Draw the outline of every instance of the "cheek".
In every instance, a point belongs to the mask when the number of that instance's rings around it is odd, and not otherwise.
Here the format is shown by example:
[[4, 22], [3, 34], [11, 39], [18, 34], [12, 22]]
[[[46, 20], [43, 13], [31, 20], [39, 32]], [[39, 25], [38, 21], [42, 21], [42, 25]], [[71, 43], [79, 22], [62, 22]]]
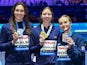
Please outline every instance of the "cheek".
[[69, 28], [72, 26], [69, 24], [65, 25]]
[[14, 10], [14, 14], [17, 14], [16, 10], [15, 12]]
[[23, 13], [22, 17], [26, 16], [24, 15]]
[[15, 18], [17, 15], [17, 13], [15, 11], [14, 14]]
[[25, 14], [26, 13], [21, 14], [24, 16]]
[[50, 15], [49, 18], [52, 19], [52, 15]]
[[45, 17], [49, 20], [52, 20], [52, 17]]
[[50, 18], [52, 21], [52, 16]]

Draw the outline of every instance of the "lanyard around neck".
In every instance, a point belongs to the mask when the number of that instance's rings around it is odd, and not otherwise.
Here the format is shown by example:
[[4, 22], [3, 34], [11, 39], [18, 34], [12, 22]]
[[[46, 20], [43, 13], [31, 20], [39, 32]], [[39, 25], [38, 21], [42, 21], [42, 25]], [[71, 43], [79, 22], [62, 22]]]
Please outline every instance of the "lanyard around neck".
[[[25, 24], [23, 20], [22, 24], [23, 28], [21, 29], [25, 30]], [[19, 26], [17, 22], [16, 23], [16, 28], [18, 31], [19, 27]]]
[[[53, 25], [51, 24], [46, 34], [47, 34], [48, 37], [52, 29]], [[43, 23], [42, 25], [41, 23], [41, 28], [43, 32], [45, 32], [44, 27]]]
[[23, 21], [22, 24], [23, 28], [19, 28], [18, 23], [16, 23], [16, 28], [19, 35], [19, 36], [23, 36], [23, 33], [25, 29], [25, 23]]

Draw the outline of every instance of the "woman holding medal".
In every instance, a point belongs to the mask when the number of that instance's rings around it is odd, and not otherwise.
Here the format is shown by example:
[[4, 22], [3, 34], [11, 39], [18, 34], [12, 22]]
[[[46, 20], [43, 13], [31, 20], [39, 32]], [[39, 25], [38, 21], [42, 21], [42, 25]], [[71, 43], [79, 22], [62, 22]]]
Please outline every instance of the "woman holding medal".
[[52, 24], [53, 20], [53, 12], [51, 8], [50, 7], [46, 7], [41, 11], [40, 16], [40, 20], [41, 24], [35, 28], [34, 27], [31, 31], [30, 44], [30, 49], [31, 53], [35, 53], [36, 57], [36, 61], [35, 65], [55, 65], [55, 58], [56, 44], [57, 40], [56, 42], [57, 38], [58, 34], [59, 34], [59, 30], [53, 26], [55, 25]]
[[84, 55], [85, 55], [84, 50], [84, 41], [82, 37], [83, 36], [81, 36], [73, 31], [72, 31], [71, 27], [72, 23], [71, 18], [67, 15], [62, 15], [58, 20], [60, 28], [62, 29], [62, 33], [60, 34], [60, 38], [58, 39], [57, 54], [57, 61], [56, 65], [82, 65], [82, 64], [84, 61], [85, 60]]
[[9, 21], [10, 22], [6, 24], [2, 27], [0, 37], [0, 41], [1, 45], [0, 43], [0, 49], [1, 51], [5, 51], [5, 65], [33, 65], [31, 61], [31, 57], [29, 49], [29, 44], [30, 30], [32, 27], [31, 23], [29, 23], [28, 12], [27, 6], [23, 3], [21, 2], [19, 2], [15, 4], [12, 9], [12, 16]]

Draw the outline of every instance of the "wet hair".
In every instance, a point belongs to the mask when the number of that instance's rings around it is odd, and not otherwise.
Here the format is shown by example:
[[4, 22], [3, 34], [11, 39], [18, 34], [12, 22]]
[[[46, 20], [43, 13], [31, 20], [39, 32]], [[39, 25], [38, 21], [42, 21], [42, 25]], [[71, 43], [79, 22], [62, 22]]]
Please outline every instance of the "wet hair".
[[72, 23], [72, 21], [70, 17], [71, 16], [66, 15], [62, 15], [58, 20], [58, 22], [60, 18], [65, 17]]
[[41, 11], [40, 14], [40, 18], [39, 22], [42, 23], [42, 21], [41, 17], [42, 13], [45, 9], [49, 9], [50, 10], [52, 14], [52, 18], [51, 22], [54, 22], [54, 15], [53, 11], [50, 7], [46, 6], [48, 7], [44, 7]]
[[18, 5], [22, 5], [24, 9], [25, 14], [23, 20], [25, 23], [25, 30], [26, 34], [30, 35], [30, 30], [29, 19], [27, 6], [22, 2], [18, 2], [13, 6], [12, 11], [12, 15], [9, 20], [10, 23], [14, 30], [15, 29], [16, 31], [16, 23], [14, 13], [15, 9]]

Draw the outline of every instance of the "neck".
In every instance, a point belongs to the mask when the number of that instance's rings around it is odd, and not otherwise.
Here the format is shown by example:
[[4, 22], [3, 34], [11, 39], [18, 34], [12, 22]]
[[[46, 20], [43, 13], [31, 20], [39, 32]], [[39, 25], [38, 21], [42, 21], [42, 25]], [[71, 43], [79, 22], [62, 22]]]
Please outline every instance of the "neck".
[[49, 27], [51, 23], [43, 23], [44, 27], [47, 28]]
[[15, 19], [16, 22], [22, 22], [22, 20], [19, 20]]

